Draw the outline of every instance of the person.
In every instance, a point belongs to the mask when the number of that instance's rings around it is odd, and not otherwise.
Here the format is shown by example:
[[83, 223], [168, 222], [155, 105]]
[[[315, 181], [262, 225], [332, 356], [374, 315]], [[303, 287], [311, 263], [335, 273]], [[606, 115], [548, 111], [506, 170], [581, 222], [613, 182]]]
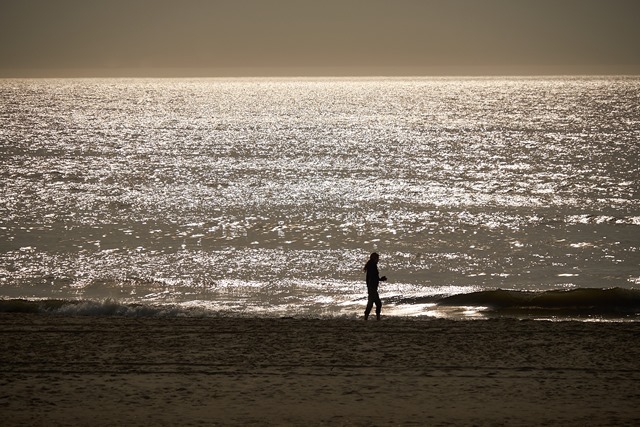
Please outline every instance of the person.
[[380, 277], [377, 266], [379, 259], [379, 255], [375, 252], [370, 255], [370, 258], [365, 265], [363, 269], [366, 273], [366, 280], [368, 295], [368, 300], [364, 315], [365, 320], [367, 321], [374, 303], [376, 306], [376, 319], [380, 321], [380, 316], [382, 305], [378, 292], [378, 286], [380, 281], [385, 281], [387, 280], [386, 276]]

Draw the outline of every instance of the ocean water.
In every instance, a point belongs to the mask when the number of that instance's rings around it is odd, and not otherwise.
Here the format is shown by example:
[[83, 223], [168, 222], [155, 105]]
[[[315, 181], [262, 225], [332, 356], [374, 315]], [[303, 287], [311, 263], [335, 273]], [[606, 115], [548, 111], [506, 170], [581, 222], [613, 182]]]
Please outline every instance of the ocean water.
[[390, 278], [380, 286], [384, 314], [465, 318], [497, 316], [598, 319], [604, 317], [638, 319], [640, 299], [640, 77], [559, 77], [553, 78], [189, 79], [128, 79], [0, 80], [0, 310], [59, 310], [77, 313], [147, 313], [288, 316], [360, 316], [367, 299], [362, 268], [371, 251], [380, 252], [380, 272]]

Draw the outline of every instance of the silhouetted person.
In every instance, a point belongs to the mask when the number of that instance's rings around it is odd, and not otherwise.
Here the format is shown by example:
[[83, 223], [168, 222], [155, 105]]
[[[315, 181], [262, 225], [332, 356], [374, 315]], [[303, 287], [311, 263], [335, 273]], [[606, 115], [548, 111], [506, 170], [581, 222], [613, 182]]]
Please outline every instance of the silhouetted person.
[[369, 319], [368, 318], [374, 303], [376, 306], [376, 316], [377, 320], [380, 320], [380, 315], [382, 304], [378, 292], [378, 286], [380, 281], [385, 281], [387, 280], [386, 276], [380, 277], [377, 265], [380, 256], [375, 252], [370, 255], [370, 259], [369, 259], [362, 270], [366, 272], [366, 279], [368, 295], [368, 300], [365, 312], [365, 320]]

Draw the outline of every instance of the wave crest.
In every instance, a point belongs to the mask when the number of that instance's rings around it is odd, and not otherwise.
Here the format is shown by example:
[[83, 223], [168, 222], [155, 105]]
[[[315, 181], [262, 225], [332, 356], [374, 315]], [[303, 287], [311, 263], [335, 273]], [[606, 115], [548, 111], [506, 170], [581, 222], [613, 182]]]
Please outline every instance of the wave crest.
[[173, 305], [159, 305], [132, 303], [122, 303], [111, 299], [101, 300], [74, 300], [52, 299], [38, 300], [10, 299], [8, 300], [0, 300], [0, 313], [28, 313], [88, 316], [115, 316], [138, 317], [194, 317], [210, 315], [207, 310], [194, 307], [184, 307]]
[[510, 310], [534, 310], [553, 311], [570, 314], [578, 312], [589, 314], [640, 314], [640, 290], [617, 288], [604, 289], [592, 288], [580, 288], [569, 290], [529, 291], [501, 290], [501, 289], [475, 292], [448, 296], [437, 301], [437, 305], [448, 306], [481, 306], [493, 311]]

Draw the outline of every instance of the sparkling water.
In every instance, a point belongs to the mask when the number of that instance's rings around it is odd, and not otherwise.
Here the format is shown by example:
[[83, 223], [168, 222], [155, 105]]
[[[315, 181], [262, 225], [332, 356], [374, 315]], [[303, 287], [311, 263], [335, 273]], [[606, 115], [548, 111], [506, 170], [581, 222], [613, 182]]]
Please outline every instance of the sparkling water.
[[110, 300], [126, 303], [168, 303], [232, 313], [314, 314], [361, 313], [366, 299], [363, 266], [372, 250], [380, 253], [379, 271], [390, 278], [380, 289], [387, 312], [422, 314], [431, 306], [415, 303], [422, 298], [496, 289], [535, 291], [584, 288], [640, 288], [640, 77], [571, 78], [206, 79], [0, 80], [0, 298]]

